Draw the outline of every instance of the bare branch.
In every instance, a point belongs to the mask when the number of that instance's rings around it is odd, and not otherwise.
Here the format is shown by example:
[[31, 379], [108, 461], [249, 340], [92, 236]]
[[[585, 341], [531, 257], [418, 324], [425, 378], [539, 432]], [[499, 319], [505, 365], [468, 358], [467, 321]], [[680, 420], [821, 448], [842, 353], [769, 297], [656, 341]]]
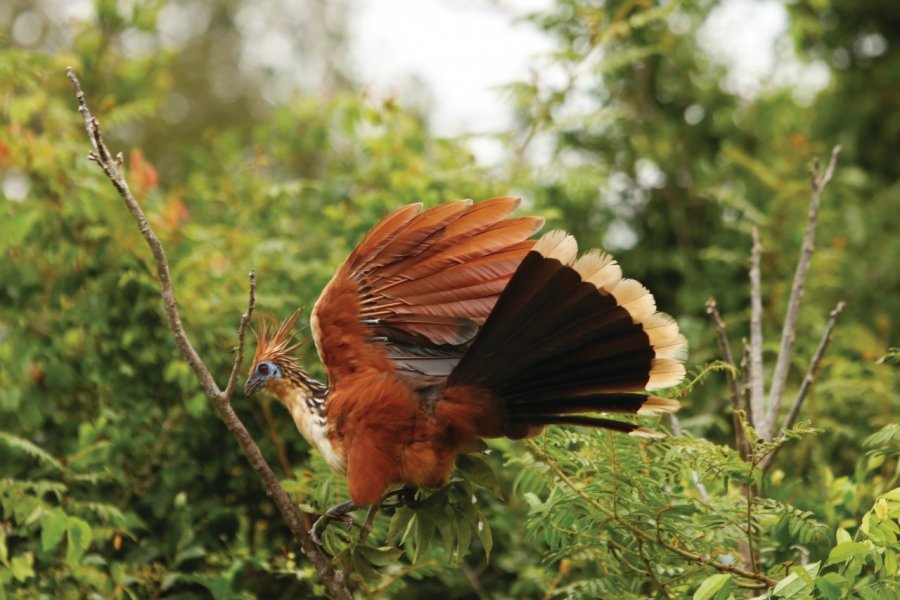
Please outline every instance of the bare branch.
[[773, 373], [769, 396], [769, 404], [765, 431], [770, 435], [764, 436], [768, 441], [776, 428], [783, 399], [786, 381], [790, 366], [800, 307], [812, 255], [815, 249], [815, 237], [821, 194], [832, 178], [841, 147], [834, 146], [825, 173], [821, 174], [818, 159], [814, 163], [810, 173], [812, 193], [807, 218], [807, 226], [802, 245], [801, 253], [794, 276], [782, 333], [778, 357]]
[[[749, 449], [744, 430], [738, 414], [742, 407], [738, 383], [733, 370], [729, 370], [727, 375], [732, 398], [732, 414], [735, 439], [735, 443], [741, 457], [746, 460], [749, 455]], [[733, 368], [737, 368], [730, 348], [724, 323], [717, 309], [717, 304], [714, 298], [710, 298], [706, 304], [706, 311], [713, 323], [717, 335], [717, 339], [724, 361]]]
[[749, 381], [750, 389], [750, 422], [761, 436], [768, 440], [768, 433], [765, 426], [766, 413], [765, 407], [763, 365], [762, 354], [763, 341], [762, 330], [762, 309], [760, 271], [761, 246], [757, 228], [753, 226], [752, 233], [752, 244], [749, 276], [751, 285], [750, 357]]
[[201, 385], [221, 418], [237, 440], [248, 461], [262, 481], [305, 554], [313, 564], [332, 598], [343, 600], [351, 600], [352, 596], [343, 580], [343, 573], [334, 571], [320, 547], [313, 542], [308, 533], [301, 514], [280, 485], [279, 481], [247, 430], [231, 407], [230, 400], [243, 356], [244, 335], [255, 305], [255, 278], [251, 271], [248, 307], [241, 319], [238, 331], [238, 350], [225, 392], [221, 391], [208, 369], [191, 344], [184, 330], [176, 303], [169, 266], [163, 246], [134, 197], [121, 171], [123, 157], [120, 152], [114, 157], [104, 143], [98, 120], [90, 114], [78, 79], [70, 66], [66, 73], [72, 83], [81, 114], [94, 150], [88, 158], [98, 164], [115, 188], [133, 216], [154, 257], [167, 321], [178, 348], [195, 373]]
[[[807, 394], [814, 380], [819, 364], [825, 353], [830, 342], [833, 330], [839, 316], [846, 306], [845, 301], [840, 301], [831, 312], [825, 330], [817, 348], [809, 364], [801, 386], [781, 429], [782, 434], [794, 424]], [[781, 447], [777, 446], [769, 456], [760, 464], [764, 472], [768, 469]]]

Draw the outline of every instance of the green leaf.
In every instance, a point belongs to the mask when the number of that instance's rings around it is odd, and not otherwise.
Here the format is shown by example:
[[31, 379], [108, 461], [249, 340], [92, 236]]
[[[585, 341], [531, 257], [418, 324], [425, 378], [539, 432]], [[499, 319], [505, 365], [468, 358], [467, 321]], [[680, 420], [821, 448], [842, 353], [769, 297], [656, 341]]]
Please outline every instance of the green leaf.
[[888, 505], [886, 499], [880, 497], [875, 503], [873, 509], [876, 515], [881, 519], [888, 519]]
[[395, 563], [403, 551], [401, 548], [393, 547], [373, 547], [360, 545], [356, 547], [356, 551], [363, 555], [370, 564], [381, 567], [384, 567]]
[[182, 574], [177, 572], [169, 572], [164, 577], [160, 587], [161, 590], [165, 591], [172, 587], [176, 583], [182, 579]]
[[176, 566], [186, 561], [187, 561], [206, 556], [207, 552], [201, 545], [195, 545], [177, 553], [175, 560]]
[[729, 574], [716, 574], [705, 579], [693, 595], [693, 600], [710, 600], [716, 597], [720, 591], [726, 592], [730, 587], [732, 576]]
[[900, 487], [893, 489], [886, 493], [880, 496], [880, 498], [887, 500], [896, 502], [900, 502]]
[[843, 597], [845, 592], [849, 590], [850, 582], [844, 577], [835, 573], [829, 573], [816, 580], [816, 587], [827, 600], [838, 600]]
[[69, 517], [67, 529], [67, 547], [65, 560], [70, 566], [74, 566], [78, 565], [82, 557], [91, 544], [93, 536], [91, 528], [89, 524], [81, 519], [76, 517]]
[[417, 511], [416, 515], [414, 531], [414, 539], [416, 547], [413, 562], [417, 563], [427, 549], [435, 533], [435, 527], [433, 517], [429, 511]]
[[23, 582], [35, 575], [33, 567], [34, 561], [34, 556], [30, 553], [25, 553], [27, 554], [17, 556], [13, 558], [10, 565], [10, 569], [13, 576], [18, 582]]
[[872, 551], [872, 549], [868, 544], [861, 542], [851, 542], [842, 542], [836, 546], [830, 551], [828, 559], [825, 566], [829, 566], [838, 563], [843, 562], [853, 557], [863, 555]]
[[486, 560], [489, 561], [493, 545], [493, 541], [492, 532], [488, 521], [483, 513], [479, 512], [476, 529], [478, 535], [484, 548]]
[[821, 561], [817, 561], [817, 562], [802, 566], [794, 567], [797, 571], [799, 576], [812, 586], [815, 578], [817, 576], [821, 567]]
[[839, 544], [841, 543], [848, 542], [852, 541], [852, 538], [847, 530], [841, 527], [836, 530], [836, 539]]
[[391, 519], [388, 532], [386, 539], [386, 543], [397, 544], [401, 544], [408, 534], [409, 526], [411, 520], [416, 513], [406, 505], [397, 509]]
[[469, 549], [474, 529], [465, 519], [465, 515], [456, 507], [453, 512], [457, 517], [455, 521], [458, 535], [457, 537], [455, 551], [458, 558], [462, 559]]
[[4, 442], [10, 447], [21, 451], [29, 455], [43, 463], [52, 467], [57, 470], [62, 471], [63, 467], [61, 463], [48, 453], [27, 439], [21, 438], [5, 432], [0, 431], [0, 441]]
[[890, 348], [886, 354], [876, 361], [876, 364], [880, 364], [889, 365], [895, 366], [900, 365], [900, 348]]
[[[0, 564], [7, 565], [8, 563], [8, 552], [6, 529], [0, 526]], [[2, 589], [2, 581], [0, 581], [0, 589]]]
[[802, 593], [804, 594], [808, 589], [808, 584], [799, 577], [797, 573], [793, 572], [783, 579], [772, 589], [772, 595], [785, 598], [792, 598], [796, 597]]
[[500, 497], [500, 485], [498, 477], [488, 462], [481, 456], [473, 454], [471, 455], [460, 455], [457, 461], [457, 467], [464, 477], [476, 485], [489, 491], [496, 496]]
[[450, 550], [452, 556], [452, 550], [455, 546], [456, 542], [456, 532], [459, 528], [454, 518], [455, 512], [451, 506], [445, 506], [440, 517], [436, 519], [436, 528], [444, 545]]
[[370, 580], [378, 577], [378, 572], [374, 565], [370, 562], [363, 550], [364, 546], [347, 547], [348, 548], [335, 557], [335, 560], [345, 572], [351, 572], [365, 580]]
[[895, 576], [897, 572], [898, 566], [897, 561], [897, 557], [895, 552], [889, 548], [886, 548], [884, 552], [884, 570], [887, 575], [891, 577]]
[[60, 542], [67, 529], [69, 518], [61, 509], [58, 508], [48, 512], [46, 516], [41, 521], [41, 540], [42, 548], [45, 552], [54, 549]]

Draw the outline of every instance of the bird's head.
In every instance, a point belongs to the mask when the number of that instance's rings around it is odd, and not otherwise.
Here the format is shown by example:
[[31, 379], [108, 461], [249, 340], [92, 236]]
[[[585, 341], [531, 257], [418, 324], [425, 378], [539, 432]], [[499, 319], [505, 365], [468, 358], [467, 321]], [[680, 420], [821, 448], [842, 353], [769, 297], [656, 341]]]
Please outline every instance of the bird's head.
[[301, 342], [293, 343], [293, 329], [302, 311], [298, 310], [276, 329], [272, 324], [264, 323], [255, 334], [257, 341], [257, 348], [245, 386], [245, 395], [250, 396], [260, 391], [280, 399], [288, 393], [293, 384], [291, 375], [302, 373], [299, 362], [290, 354], [303, 344]]

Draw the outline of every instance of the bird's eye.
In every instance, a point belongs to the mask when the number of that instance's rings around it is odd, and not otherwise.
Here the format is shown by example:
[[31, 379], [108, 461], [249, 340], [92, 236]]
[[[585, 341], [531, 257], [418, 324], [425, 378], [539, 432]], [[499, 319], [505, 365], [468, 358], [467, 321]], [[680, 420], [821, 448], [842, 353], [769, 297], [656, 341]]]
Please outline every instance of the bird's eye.
[[259, 373], [263, 375], [267, 374], [269, 370], [269, 366], [267, 364], [263, 363], [259, 365], [257, 369]]

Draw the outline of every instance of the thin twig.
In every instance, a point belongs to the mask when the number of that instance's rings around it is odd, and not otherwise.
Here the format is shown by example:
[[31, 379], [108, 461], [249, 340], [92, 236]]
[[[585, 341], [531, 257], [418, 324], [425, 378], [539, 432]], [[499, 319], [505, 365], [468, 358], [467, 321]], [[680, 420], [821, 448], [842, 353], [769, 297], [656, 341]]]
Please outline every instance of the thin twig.
[[255, 271], [252, 267], [248, 274], [249, 288], [249, 298], [247, 310], [245, 311], [240, 320], [237, 334], [238, 340], [237, 350], [235, 354], [235, 358], [224, 393], [229, 400], [233, 393], [234, 389], [244, 357], [244, 350], [245, 334], [255, 308], [255, 292], [256, 288]]
[[248, 305], [238, 328], [238, 346], [234, 364], [225, 391], [220, 389], [208, 369], [191, 344], [183, 327], [175, 298], [168, 261], [162, 243], [151, 227], [143, 211], [133, 195], [121, 171], [122, 154], [113, 157], [103, 140], [99, 123], [90, 113], [79, 82], [71, 66], [66, 72], [74, 88], [79, 110], [84, 120], [94, 150], [88, 158], [97, 163], [110, 181], [132, 214], [154, 257], [168, 326], [182, 355], [191, 367], [220, 417], [237, 440], [249, 463], [257, 473], [307, 557], [311, 560], [330, 596], [342, 600], [351, 600], [352, 596], [343, 580], [343, 574], [334, 570], [322, 550], [310, 538], [300, 513], [290, 500], [253, 439], [232, 408], [230, 402], [243, 354], [244, 335], [255, 304], [255, 279], [251, 270]]
[[[754, 549], [754, 538], [753, 521], [752, 502], [755, 486], [747, 483], [744, 488], [746, 499], [747, 518], [746, 529], [746, 550], [750, 568], [754, 572], [757, 568], [757, 558]], [[752, 473], [756, 463], [751, 460], [748, 475], [748, 479], [752, 480]]]
[[727, 375], [732, 398], [732, 412], [735, 443], [741, 458], [746, 460], [749, 455], [749, 449], [744, 430], [741, 424], [738, 414], [741, 409], [741, 398], [737, 380], [734, 371], [737, 367], [730, 348], [724, 323], [717, 309], [717, 304], [714, 298], [710, 298], [706, 304], [706, 311], [713, 323], [715, 329], [720, 350], [725, 361], [732, 369], [728, 371]]
[[[801, 386], [782, 427], [782, 434], [794, 424], [807, 394], [813, 382], [820, 362], [830, 342], [833, 330], [839, 316], [846, 306], [845, 301], [840, 301], [831, 312], [829, 319], [818, 346], [809, 364]], [[777, 446], [761, 465], [764, 472], [768, 469], [778, 452], [781, 446]]]
[[762, 311], [760, 269], [761, 248], [757, 227], [752, 227], [752, 244], [749, 277], [751, 286], [750, 354], [750, 370], [749, 374], [750, 394], [750, 421], [764, 439], [769, 439], [765, 426], [766, 415], [765, 406], [763, 365], [762, 354], [763, 343], [762, 328]]
[[367, 512], [367, 515], [361, 529], [358, 539], [359, 544], [365, 543], [372, 531], [375, 518], [381, 507], [381, 502], [371, 504]]
[[790, 428], [794, 423], [804, 400], [813, 382], [819, 364], [830, 342], [834, 327], [839, 316], [844, 309], [846, 305], [844, 301], [840, 301], [830, 313], [830, 317], [825, 330], [815, 353], [809, 365], [798, 393], [783, 426], [785, 430]]
[[800, 306], [808, 273], [809, 266], [815, 247], [815, 237], [821, 194], [832, 178], [841, 148], [836, 145], [832, 151], [830, 159], [824, 173], [820, 172], [819, 160], [814, 161], [810, 174], [812, 192], [807, 219], [807, 226], [803, 241], [800, 255], [794, 276], [786, 314], [784, 321], [778, 357], [773, 373], [769, 396], [766, 432], [770, 435], [766, 436], [767, 442], [776, 430], [795, 339]]

